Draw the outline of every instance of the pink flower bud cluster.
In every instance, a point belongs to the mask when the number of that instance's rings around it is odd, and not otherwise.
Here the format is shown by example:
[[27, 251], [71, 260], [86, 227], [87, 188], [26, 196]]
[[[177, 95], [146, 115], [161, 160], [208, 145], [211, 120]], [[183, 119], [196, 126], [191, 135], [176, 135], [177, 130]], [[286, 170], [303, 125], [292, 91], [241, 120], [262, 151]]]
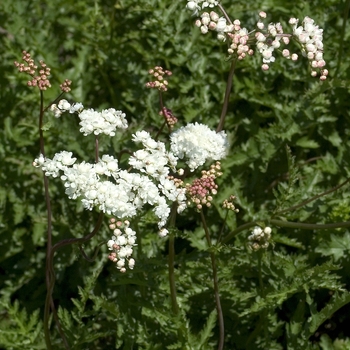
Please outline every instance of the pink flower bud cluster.
[[245, 58], [247, 54], [252, 56], [254, 52], [250, 47], [248, 42], [249, 38], [248, 30], [245, 28], [241, 28], [240, 23], [240, 21], [236, 19], [233, 23], [234, 27], [233, 32], [231, 32], [227, 33], [227, 34], [230, 39], [231, 43], [228, 49], [228, 54], [231, 55], [237, 55], [238, 60], [241, 60]]
[[[236, 19], [232, 22], [226, 15], [222, 17], [214, 11], [209, 12], [204, 12], [199, 14], [200, 18], [196, 20], [195, 25], [201, 30], [202, 34], [207, 34], [210, 30], [218, 32], [217, 38], [221, 41], [229, 40], [228, 54], [240, 60], [244, 59], [248, 55], [253, 55], [254, 51], [251, 49], [251, 45], [255, 42], [257, 50], [262, 56], [263, 63], [261, 67], [265, 71], [269, 69], [269, 65], [275, 61], [274, 51], [278, 50], [282, 52], [282, 56], [293, 61], [298, 60], [298, 55], [294, 53], [290, 54], [289, 50], [280, 48], [282, 44], [288, 45], [291, 37], [295, 37], [302, 47], [302, 51], [309, 60], [312, 69], [311, 74], [315, 78], [320, 72], [320, 80], [325, 80], [328, 74], [328, 70], [322, 68], [327, 64], [323, 58], [323, 30], [314, 24], [314, 20], [308, 17], [303, 20], [303, 25], [298, 27], [298, 19], [291, 18], [289, 23], [293, 25], [293, 34], [285, 34], [280, 23], [263, 24], [263, 20], [268, 16], [262, 10], [259, 14], [260, 19], [257, 23], [257, 31], [248, 32], [247, 28], [242, 28], [240, 21]], [[187, 9], [194, 10], [196, 15], [203, 8], [208, 6], [203, 3], [201, 8], [202, 1], [189, 1], [187, 5]], [[212, 7], [217, 5], [211, 3]]]
[[61, 91], [63, 92], [67, 92], [71, 91], [71, 90], [70, 86], [72, 82], [70, 80], [66, 79], [65, 80], [60, 86]]
[[195, 23], [197, 27], [201, 28], [200, 29], [202, 34], [206, 34], [210, 30], [218, 32], [217, 38], [221, 41], [226, 41], [226, 37], [225, 33], [231, 32], [235, 29], [233, 24], [227, 24], [227, 22], [226, 18], [222, 17], [219, 16], [216, 12], [212, 11], [210, 13], [206, 12], [202, 13], [201, 15], [201, 19], [197, 19]]
[[255, 32], [256, 45], [258, 52], [262, 55], [263, 61], [262, 70], [269, 70], [269, 64], [275, 61], [275, 57], [273, 55], [275, 49], [279, 49], [281, 47], [281, 43], [287, 45], [289, 42], [289, 34], [284, 34], [284, 32], [281, 23], [271, 23], [266, 26], [261, 20], [266, 18], [266, 12], [260, 12], [259, 15], [260, 18], [257, 24], [258, 29], [262, 31]]
[[51, 86], [48, 76], [50, 75], [50, 68], [45, 64], [43, 60], [39, 61], [41, 69], [37, 73], [38, 67], [35, 63], [33, 59], [32, 59], [30, 54], [23, 50], [23, 54], [22, 58], [26, 63], [19, 63], [15, 61], [14, 64], [18, 68], [19, 72], [23, 72], [30, 75], [33, 78], [27, 82], [27, 86], [33, 87], [37, 86], [41, 90], [45, 90]]
[[215, 182], [216, 178], [223, 174], [219, 171], [221, 168], [220, 162], [217, 162], [211, 166], [209, 171], [202, 170], [202, 177], [196, 179], [190, 184], [186, 184], [186, 188], [187, 194], [191, 202], [195, 204], [197, 209], [200, 210], [202, 209], [203, 205], [210, 207], [213, 199], [212, 195], [216, 195], [218, 186]]
[[225, 199], [223, 202], [223, 208], [229, 210], [233, 211], [237, 213], [239, 212], [239, 209], [236, 209], [233, 203], [233, 201], [234, 201], [236, 197], [233, 195], [232, 195], [228, 198], [230, 199]]
[[178, 120], [173, 114], [171, 110], [165, 107], [159, 113], [159, 115], [163, 115], [166, 121], [167, 125], [171, 128], [173, 128], [175, 124], [176, 124]]
[[164, 75], [167, 76], [171, 76], [172, 72], [168, 70], [163, 70], [163, 68], [157, 65], [154, 69], [150, 69], [149, 72], [153, 77], [154, 81], [147, 82], [145, 85], [148, 88], [152, 88], [157, 89], [160, 91], [167, 91], [168, 81], [164, 79]]
[[323, 57], [323, 29], [321, 29], [316, 25], [314, 24], [314, 20], [309, 17], [305, 17], [302, 22], [302, 26], [298, 26], [298, 19], [292, 17], [288, 22], [293, 25], [293, 33], [295, 37], [302, 47], [303, 52], [308, 59], [310, 63], [311, 69], [311, 76], [316, 77], [320, 72], [320, 80], [327, 80], [328, 70], [324, 68], [326, 63]]
[[255, 227], [251, 234], [248, 238], [249, 242], [248, 244], [251, 250], [257, 251], [261, 249], [267, 249], [269, 245], [269, 241], [271, 240], [271, 233], [272, 231], [270, 227], [266, 227], [263, 229], [257, 226], [258, 227]]
[[108, 241], [107, 245], [109, 250], [112, 251], [109, 255], [109, 259], [113, 262], [116, 263], [116, 267], [122, 272], [126, 272], [127, 265], [130, 269], [133, 269], [135, 265], [135, 260], [131, 258], [133, 251], [133, 247], [136, 246], [136, 232], [132, 230], [129, 226], [130, 222], [126, 220], [124, 222], [118, 221], [114, 218], [111, 218], [109, 227], [113, 232], [113, 237]]

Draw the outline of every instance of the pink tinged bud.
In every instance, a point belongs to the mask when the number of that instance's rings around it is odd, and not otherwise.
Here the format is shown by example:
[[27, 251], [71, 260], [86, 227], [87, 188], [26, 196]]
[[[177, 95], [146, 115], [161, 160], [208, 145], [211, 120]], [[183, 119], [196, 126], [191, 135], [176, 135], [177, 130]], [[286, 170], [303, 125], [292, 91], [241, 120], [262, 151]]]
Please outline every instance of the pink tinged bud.
[[189, 1], [186, 6], [187, 9], [188, 7], [188, 9], [193, 11], [197, 9], [197, 3], [194, 1]]
[[237, 20], [234, 20], [233, 24], [235, 25], [240, 26], [241, 23], [240, 20], [236, 19]]
[[307, 53], [307, 57], [309, 60], [313, 60], [314, 58], [314, 53], [310, 52]]
[[219, 16], [216, 12], [212, 11], [211, 10], [210, 15], [211, 20], [212, 20], [216, 22], [218, 21], [220, 17]]
[[315, 59], [318, 61], [322, 60], [323, 58], [323, 53], [321, 52], [317, 52], [315, 55]]
[[241, 37], [239, 40], [239, 43], [243, 45], [245, 45], [247, 43], [247, 39], [245, 37]]
[[208, 33], [208, 27], [206, 26], [201, 26], [200, 29], [201, 29], [201, 33], [204, 34]]
[[208, 17], [203, 17], [201, 22], [202, 22], [203, 25], [207, 26], [210, 22], [210, 18]]
[[219, 31], [224, 31], [226, 28], [226, 19], [224, 18], [220, 18], [217, 23], [217, 25], [216, 30]]
[[265, 50], [262, 54], [262, 56], [266, 59], [270, 59], [272, 56], [272, 51], [268, 50]]
[[320, 75], [320, 80], [323, 81], [327, 79], [327, 77], [323, 75], [321, 77]]
[[257, 24], [258, 29], [262, 30], [263, 28], [264, 30], [264, 23], [263, 23], [259, 21]]
[[226, 41], [226, 38], [224, 34], [220, 33], [218, 33], [217, 38], [218, 40], [223, 42]]
[[131, 258], [132, 259], [129, 259], [128, 265], [130, 269], [133, 269], [135, 265], [135, 260]]
[[327, 63], [323, 60], [321, 60], [317, 62], [317, 66], [320, 68], [324, 67], [326, 64]]
[[293, 53], [291, 57], [292, 61], [297, 61], [298, 59], [298, 55], [294, 53], [294, 55]]
[[329, 70], [325, 69], [321, 71], [321, 74], [325, 76], [327, 76], [329, 72], [327, 71]]
[[317, 76], [317, 72], [315, 71], [311, 71], [311, 75], [312, 77], [316, 77]]
[[266, 18], [267, 14], [263, 11], [262, 11], [260, 12], [259, 13], [259, 17], [262, 18]]
[[284, 36], [283, 38], [282, 36], [282, 40], [285, 45], [288, 45], [290, 41], [289, 37]]
[[316, 49], [315, 45], [311, 44], [307, 44], [306, 46], [306, 50], [310, 52], [315, 52], [316, 50]]
[[209, 29], [211, 30], [215, 30], [217, 26], [218, 25], [214, 22], [212, 20], [209, 24]]
[[290, 18], [289, 23], [289, 24], [296, 25], [298, 23], [298, 19], [294, 18]]
[[280, 46], [280, 42], [278, 40], [274, 40], [271, 45], [275, 48], [279, 48]]
[[266, 64], [264, 64], [261, 66], [262, 70], [267, 71], [269, 68], [270, 67]]
[[283, 57], [289, 57], [290, 55], [290, 53], [288, 49], [284, 49], [282, 52]]
[[263, 34], [259, 32], [258, 31], [255, 35], [255, 36], [257, 40], [257, 41], [262, 42], [266, 41], [266, 36]]
[[248, 52], [248, 53], [251, 57], [254, 53], [254, 50], [252, 49], [251, 48]]
[[316, 49], [322, 50], [323, 48], [323, 42], [321, 40], [317, 40], [316, 42], [315, 40], [315, 46], [318, 48]]
[[228, 54], [231, 55], [235, 52], [231, 49], [228, 49]]

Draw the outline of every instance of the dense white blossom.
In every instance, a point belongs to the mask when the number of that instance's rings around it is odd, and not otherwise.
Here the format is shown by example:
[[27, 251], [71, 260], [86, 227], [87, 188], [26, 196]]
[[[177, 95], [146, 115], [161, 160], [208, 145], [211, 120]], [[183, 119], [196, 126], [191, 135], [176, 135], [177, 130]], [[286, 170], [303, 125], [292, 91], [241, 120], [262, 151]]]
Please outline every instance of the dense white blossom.
[[299, 19], [293, 18], [289, 19], [289, 23], [293, 25], [293, 33], [296, 39], [298, 40], [302, 47], [303, 52], [308, 59], [312, 68], [311, 76], [317, 76], [317, 69], [321, 70], [320, 71], [320, 79], [325, 81], [328, 74], [328, 69], [323, 69], [326, 63], [323, 57], [323, 29], [319, 28], [319, 26], [314, 23], [314, 20], [309, 17], [305, 17], [303, 21], [301, 26], [298, 26]]
[[79, 117], [80, 121], [79, 125], [81, 126], [80, 131], [86, 136], [92, 133], [96, 135], [103, 134], [110, 136], [114, 136], [117, 128], [124, 129], [128, 127], [127, 121], [125, 117], [125, 113], [119, 110], [116, 110], [113, 108], [106, 109], [99, 112], [92, 109], [84, 109], [84, 106], [80, 103], [71, 104], [66, 100], [62, 99], [64, 100], [60, 100], [58, 104], [52, 104], [50, 107], [51, 110], [57, 118], [61, 116], [63, 112], [77, 113]]
[[112, 108], [101, 111], [103, 112], [98, 112], [91, 109], [86, 109], [79, 113], [80, 122], [79, 125], [81, 126], [80, 131], [86, 136], [92, 133], [98, 135], [102, 133], [110, 136], [114, 136], [116, 128], [126, 129], [128, 125], [123, 112]]
[[176, 157], [187, 159], [186, 163], [187, 163], [191, 171], [193, 171], [197, 168], [202, 165], [208, 160], [219, 160], [226, 156], [228, 146], [226, 133], [223, 131], [217, 133], [204, 124], [194, 123], [196, 124], [188, 124], [187, 126], [183, 127], [171, 134], [171, 150]]

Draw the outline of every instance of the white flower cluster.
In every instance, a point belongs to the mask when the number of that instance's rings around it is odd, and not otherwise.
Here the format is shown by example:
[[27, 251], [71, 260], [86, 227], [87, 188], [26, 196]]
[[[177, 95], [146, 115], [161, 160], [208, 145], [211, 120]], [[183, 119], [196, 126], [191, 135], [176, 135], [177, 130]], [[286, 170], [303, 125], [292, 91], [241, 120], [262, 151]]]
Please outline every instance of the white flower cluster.
[[[126, 272], [126, 262], [129, 268], [133, 269], [135, 265], [135, 259], [131, 258], [133, 251], [133, 247], [136, 246], [136, 232], [129, 227], [130, 223], [129, 221], [125, 220], [124, 223], [120, 222], [112, 223], [110, 227], [113, 231], [113, 235], [107, 243], [108, 248], [111, 252], [108, 258], [115, 263], [118, 269], [122, 272]], [[116, 220], [112, 219], [110, 220], [113, 222]]]
[[219, 1], [213, 0], [206, 0], [208, 1], [202, 0], [188, 0], [188, 2], [186, 6], [186, 8], [194, 12], [193, 13], [195, 16], [201, 9], [208, 8], [206, 7], [212, 8], [218, 5]]
[[[33, 161], [33, 165], [42, 169], [46, 176], [60, 177], [64, 184], [66, 193], [70, 199], [81, 199], [83, 206], [90, 211], [95, 207], [104, 212], [122, 219], [134, 217], [146, 204], [151, 205], [155, 214], [158, 218], [159, 236], [163, 237], [167, 235], [168, 231], [165, 226], [170, 213], [170, 203], [177, 202], [177, 212], [182, 212], [186, 207], [186, 188], [178, 185], [176, 178], [169, 176], [171, 172], [181, 173], [182, 169], [176, 170], [178, 157], [183, 158], [188, 158], [188, 165], [192, 171], [209, 159], [219, 160], [226, 155], [226, 135], [223, 131], [217, 134], [204, 125], [195, 123], [182, 128], [171, 135], [171, 150], [167, 151], [164, 143], [152, 139], [149, 133], [145, 131], [136, 132], [133, 136], [133, 142], [142, 143], [143, 148], [133, 153], [129, 160], [129, 165], [138, 172], [129, 172], [120, 168], [117, 160], [113, 156], [105, 155], [95, 164], [85, 162], [77, 163], [71, 152], [63, 151], [57, 154], [51, 159], [41, 155]], [[117, 267], [124, 271], [127, 259], [130, 269], [135, 262], [130, 257], [132, 253], [132, 247], [135, 242], [133, 231], [129, 228], [129, 224], [125, 224], [127, 227], [122, 234], [121, 230], [115, 231], [116, 238], [109, 241], [108, 247], [114, 251], [113, 260], [117, 259]], [[71, 108], [62, 101], [59, 110]]]
[[288, 22], [293, 25], [293, 33], [296, 38], [301, 45], [304, 52], [307, 58], [309, 59], [312, 70], [311, 75], [315, 77], [318, 73], [317, 70], [320, 70], [320, 80], [326, 80], [328, 74], [328, 70], [323, 68], [326, 64], [326, 63], [323, 57], [323, 29], [321, 29], [316, 25], [314, 24], [314, 20], [309, 17], [305, 17], [302, 22], [303, 26], [298, 26], [298, 19], [292, 17]]
[[212, 11], [210, 13], [206, 12], [205, 11], [202, 15], [201, 13], [201, 19], [199, 19], [195, 22], [196, 26], [200, 28], [202, 34], [206, 34], [210, 30], [214, 30], [219, 33], [218, 34], [217, 36], [219, 41], [225, 41], [226, 37], [225, 33], [233, 32], [234, 28], [234, 24], [227, 24], [227, 22], [226, 18], [222, 17], [219, 16], [216, 12]]
[[[284, 35], [283, 29], [281, 23], [270, 23], [267, 27], [266, 33], [258, 32], [255, 33], [255, 37], [257, 42], [257, 48], [259, 52], [263, 57], [263, 61], [262, 70], [268, 70], [269, 68], [268, 64], [275, 61], [275, 57], [273, 55], [274, 49], [279, 49], [281, 45], [281, 40], [285, 44], [289, 44], [289, 37]], [[260, 19], [257, 25], [260, 30], [264, 29], [265, 25]], [[263, 12], [259, 13], [260, 18], [265, 18], [267, 15]]]
[[80, 131], [86, 136], [92, 133], [96, 135], [103, 134], [110, 136], [114, 136], [116, 128], [126, 129], [128, 126], [125, 115], [122, 111], [111, 108], [98, 112], [92, 109], [85, 109], [81, 103], [77, 103], [72, 105], [66, 100], [61, 100], [57, 105], [53, 104], [50, 108], [54, 113], [55, 117], [59, 117], [65, 112], [74, 113], [78, 113], [80, 120], [79, 126], [81, 126]]
[[205, 125], [196, 123], [194, 124], [188, 124], [187, 126], [183, 127], [171, 134], [171, 150], [176, 157], [183, 158], [188, 158], [187, 163], [191, 171], [193, 171], [200, 166], [204, 164], [206, 160], [219, 160], [226, 156], [228, 146], [226, 133], [223, 131], [217, 133]]
[[[303, 25], [298, 27], [298, 19], [291, 18], [289, 23], [293, 25], [293, 34], [285, 34], [280, 23], [272, 23], [265, 25], [262, 20], [266, 18], [266, 13], [262, 11], [258, 14], [260, 18], [257, 24], [258, 31], [249, 32], [246, 28], [241, 27], [241, 22], [237, 19], [232, 22], [227, 17], [222, 17], [212, 10], [210, 13], [206, 12], [199, 14], [200, 18], [196, 20], [195, 25], [200, 29], [202, 34], [207, 34], [210, 30], [218, 32], [217, 37], [220, 41], [229, 40], [228, 55], [235, 55], [240, 61], [248, 55], [253, 55], [254, 51], [250, 47], [254, 41], [251, 34], [254, 33], [256, 46], [258, 51], [262, 56], [263, 63], [261, 68], [265, 71], [269, 69], [269, 64], [275, 61], [273, 54], [276, 49], [280, 49], [281, 44], [288, 45], [292, 36], [296, 38], [301, 45], [303, 51], [309, 60], [312, 68], [311, 74], [314, 78], [318, 74], [317, 70], [320, 70], [320, 80], [326, 80], [328, 73], [328, 69], [321, 69], [327, 64], [323, 58], [323, 30], [314, 24], [314, 20], [308, 17], [303, 18]], [[194, 15], [198, 15], [199, 11], [206, 7], [213, 7], [217, 5], [217, 2], [203, 2], [207, 6], [201, 5], [202, 1], [188, 1], [187, 8], [194, 11]], [[296, 61], [298, 57], [296, 53], [291, 54], [286, 48], [282, 50], [283, 57]]]
[[252, 234], [248, 237], [249, 243], [250, 248], [255, 251], [257, 251], [261, 249], [267, 249], [269, 245], [269, 242], [271, 238], [271, 233], [272, 231], [270, 227], [265, 227], [263, 231], [260, 227], [256, 226], [252, 232]]

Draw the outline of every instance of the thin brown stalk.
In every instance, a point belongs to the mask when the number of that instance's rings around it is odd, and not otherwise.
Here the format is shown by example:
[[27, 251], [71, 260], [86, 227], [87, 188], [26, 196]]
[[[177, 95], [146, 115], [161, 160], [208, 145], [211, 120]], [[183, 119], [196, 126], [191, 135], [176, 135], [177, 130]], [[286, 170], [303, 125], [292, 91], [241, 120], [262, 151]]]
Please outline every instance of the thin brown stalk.
[[[216, 261], [214, 252], [211, 251], [210, 254], [212, 267], [213, 277], [214, 291], [217, 313], [218, 313], [219, 331], [220, 332], [219, 339], [218, 350], [222, 350], [224, 345], [224, 333], [225, 335], [224, 326], [224, 321], [221, 303], [219, 291], [219, 286], [218, 281]], [[206, 238], [209, 248], [213, 247], [212, 246], [209, 229], [208, 229], [203, 211], [201, 209], [200, 213], [201, 215], [201, 219], [206, 236]]]
[[[175, 275], [175, 271], [174, 267], [175, 263], [175, 239], [172, 233], [169, 237], [168, 248], [169, 246], [168, 263], [168, 269], [169, 281], [171, 301], [172, 306], [172, 310], [175, 315], [179, 313], [179, 307], [177, 301], [176, 290]], [[176, 219], [177, 211], [177, 206], [175, 202], [174, 202], [172, 206], [170, 217], [169, 226], [174, 228]]]
[[223, 129], [228, 107], [229, 99], [232, 87], [233, 81], [234, 72], [235, 72], [236, 59], [234, 59], [231, 64], [229, 75], [227, 81], [224, 99], [224, 101], [220, 117], [220, 119], [216, 132], [220, 132]]

